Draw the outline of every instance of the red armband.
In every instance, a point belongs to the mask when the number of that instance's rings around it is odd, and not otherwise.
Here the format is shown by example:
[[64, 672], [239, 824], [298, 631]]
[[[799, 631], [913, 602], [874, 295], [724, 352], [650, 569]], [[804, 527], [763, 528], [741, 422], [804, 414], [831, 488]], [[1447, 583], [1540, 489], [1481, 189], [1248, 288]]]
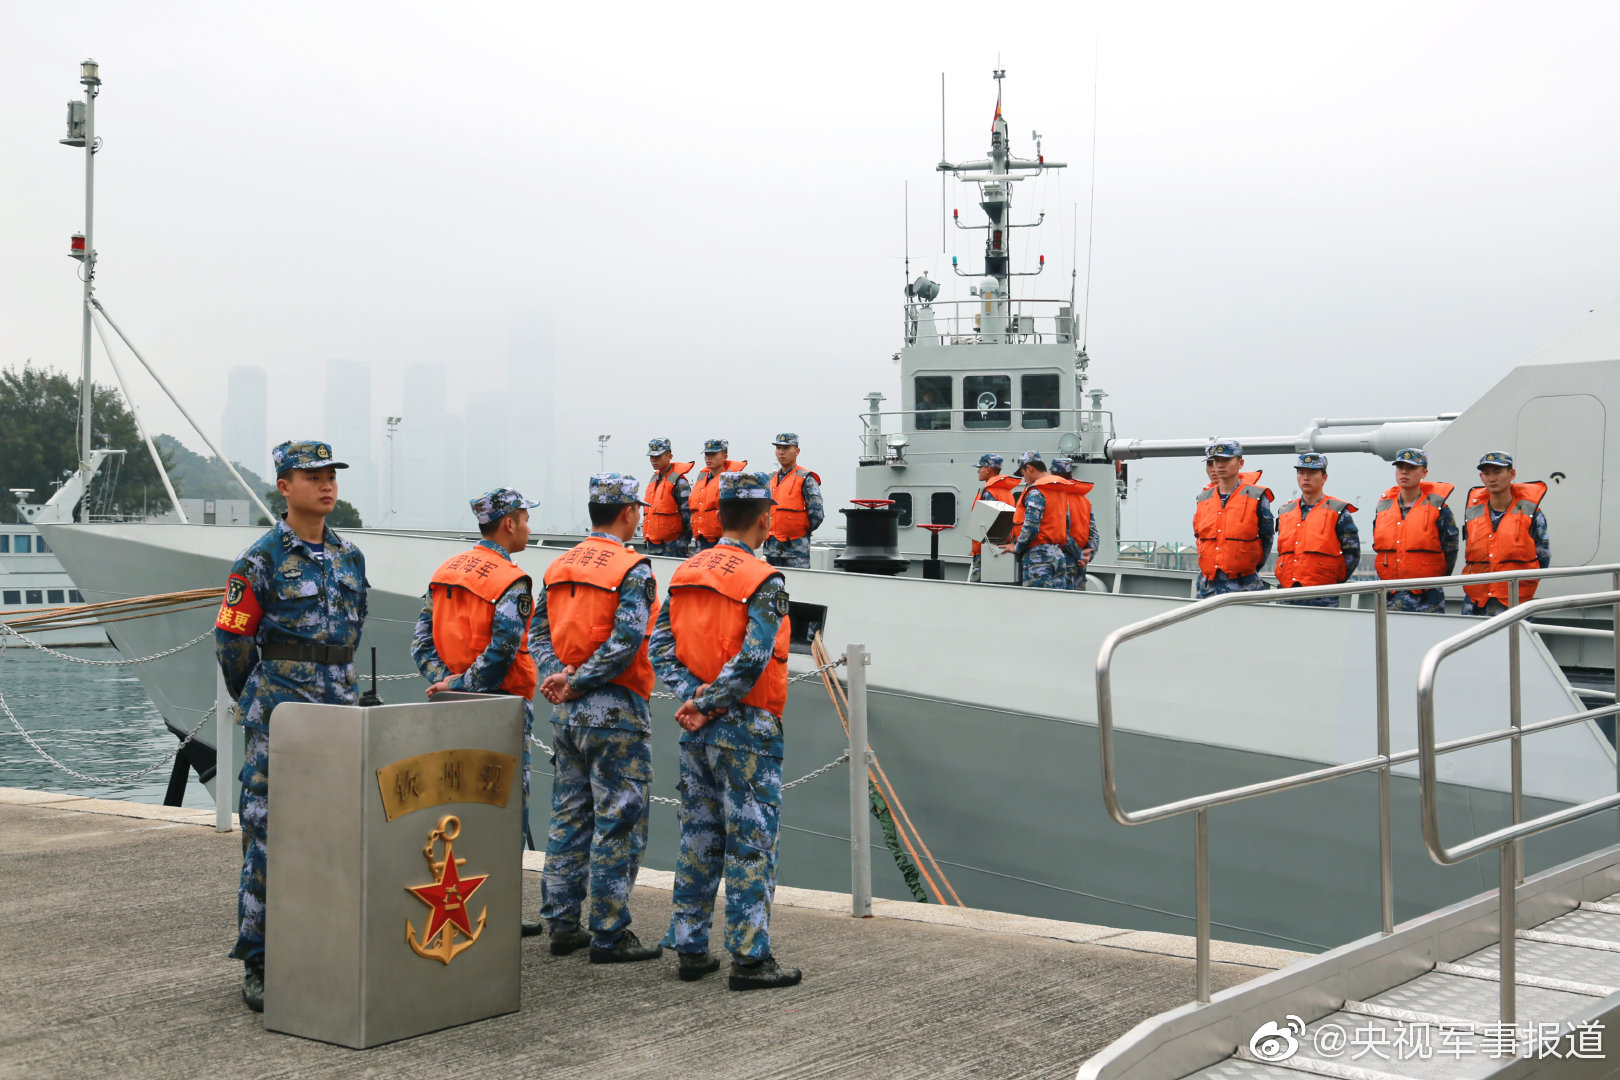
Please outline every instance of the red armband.
[[215, 627], [233, 634], [246, 635], [255, 634], [263, 615], [263, 610], [246, 578], [238, 574], [231, 574], [228, 579], [222, 604], [216, 619]]

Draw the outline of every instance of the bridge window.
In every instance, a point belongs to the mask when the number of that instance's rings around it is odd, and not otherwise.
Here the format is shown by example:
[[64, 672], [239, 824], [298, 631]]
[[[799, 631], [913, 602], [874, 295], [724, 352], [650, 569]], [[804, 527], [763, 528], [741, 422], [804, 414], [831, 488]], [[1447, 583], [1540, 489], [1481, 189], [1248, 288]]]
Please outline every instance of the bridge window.
[[912, 493], [904, 491], [891, 491], [887, 497], [893, 501], [893, 508], [899, 512], [898, 524], [900, 528], [911, 527], [913, 523], [912, 518], [913, 506]]
[[1026, 429], [1053, 429], [1059, 426], [1059, 410], [1060, 401], [1059, 376], [1055, 374], [1026, 374], [1021, 377], [1021, 387], [1022, 427]]
[[0, 554], [10, 553], [10, 548], [11, 534], [0, 534]]
[[84, 598], [82, 594], [79, 590], [69, 590], [68, 597], [71, 603], [79, 604], [84, 602]]
[[931, 523], [937, 525], [955, 525], [957, 500], [954, 492], [944, 491], [936, 491], [930, 495], [930, 513]]
[[919, 375], [914, 378], [915, 398], [915, 425], [917, 430], [947, 430], [951, 428], [952, 380], [949, 375]]
[[4, 590], [0, 595], [0, 601], [7, 605], [20, 605], [22, 602], [22, 595], [20, 590]]
[[19, 534], [14, 536], [16, 553], [30, 553], [30, 536], [23, 534]]
[[50, 550], [42, 536], [35, 536], [33, 539], [35, 552], [43, 554]]
[[32, 589], [30, 590], [25, 590], [26, 603], [32, 605], [36, 605], [44, 603], [42, 590]]
[[964, 426], [969, 429], [1008, 428], [1011, 423], [1011, 378], [1007, 375], [970, 375], [963, 378]]

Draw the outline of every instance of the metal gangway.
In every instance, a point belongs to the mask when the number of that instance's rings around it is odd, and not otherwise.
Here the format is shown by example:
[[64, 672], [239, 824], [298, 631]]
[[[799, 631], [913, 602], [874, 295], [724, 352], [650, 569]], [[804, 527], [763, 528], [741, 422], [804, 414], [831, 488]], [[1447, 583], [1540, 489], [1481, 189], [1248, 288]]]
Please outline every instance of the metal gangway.
[[[1349, 1080], [1542, 1075], [1605, 1077], [1620, 1071], [1620, 1031], [1604, 1034], [1620, 1018], [1620, 844], [1610, 845], [1525, 880], [1523, 840], [1620, 807], [1620, 753], [1616, 753], [1616, 793], [1524, 819], [1522, 740], [1528, 736], [1617, 715], [1620, 705], [1606, 705], [1528, 723], [1521, 716], [1520, 634], [1537, 631], [1535, 617], [1579, 608], [1610, 607], [1620, 629], [1620, 564], [1469, 575], [1466, 582], [1509, 581], [1511, 607], [1433, 645], [1422, 658], [1416, 683], [1418, 746], [1410, 751], [1391, 753], [1387, 582], [1289, 589], [1288, 599], [1373, 594], [1377, 753], [1371, 757], [1135, 810], [1125, 808], [1118, 791], [1112, 666], [1123, 644], [1228, 607], [1279, 601], [1278, 592], [1224, 594], [1120, 628], [1106, 638], [1097, 657], [1096, 680], [1103, 793], [1110, 815], [1122, 825], [1137, 826], [1191, 814], [1195, 849], [1196, 952], [1194, 1001], [1142, 1023], [1081, 1066], [1079, 1080], [1169, 1080], [1186, 1076], [1226, 1080], [1298, 1080], [1300, 1072]], [[1210, 993], [1209, 809], [1365, 773], [1377, 773], [1381, 931], [1219, 993]], [[1424, 847], [1436, 862], [1449, 866], [1495, 852], [1500, 869], [1497, 889], [1395, 925], [1391, 832], [1391, 768], [1417, 762]], [[1497, 634], [1507, 634], [1508, 725], [1445, 741], [1435, 739], [1436, 681], [1445, 659]], [[1442, 839], [1440, 756], [1506, 742], [1510, 750], [1512, 824], [1449, 845]], [[1520, 580], [1608, 575], [1610, 591], [1518, 601]], [[1402, 589], [1461, 585], [1463, 577], [1402, 581]], [[1585, 629], [1614, 638], [1616, 691], [1620, 693], [1620, 634]]]

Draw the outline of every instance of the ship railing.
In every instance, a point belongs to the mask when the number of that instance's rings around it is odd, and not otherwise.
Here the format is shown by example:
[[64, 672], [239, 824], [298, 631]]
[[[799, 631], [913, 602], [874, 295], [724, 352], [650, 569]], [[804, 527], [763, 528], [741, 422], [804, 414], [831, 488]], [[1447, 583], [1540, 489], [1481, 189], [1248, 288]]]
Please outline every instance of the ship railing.
[[[986, 408], [921, 408], [860, 413], [862, 459], [887, 459], [961, 456], [962, 448], [922, 449], [912, 443], [914, 436], [929, 438], [951, 434], [991, 434], [1012, 446], [1020, 437], [1035, 438], [1072, 433], [1081, 440], [1075, 454], [1101, 454], [1106, 443], [1114, 438], [1114, 417], [1111, 410], [1025, 405], [1015, 408], [1009, 403], [999, 403]], [[904, 435], [906, 441], [897, 448], [887, 440], [894, 435]], [[1004, 454], [1010, 465], [1013, 454]]]
[[[1520, 724], [1519, 655], [1518, 631], [1521, 621], [1540, 612], [1611, 603], [1620, 627], [1620, 563], [1400, 580], [1400, 591], [1508, 581], [1510, 606], [1504, 613], [1434, 647], [1453, 651], [1503, 628], [1508, 628], [1511, 728], [1437, 744], [1433, 743], [1432, 669], [1441, 659], [1432, 650], [1421, 669], [1429, 674], [1430, 697], [1426, 722], [1420, 717], [1420, 746], [1413, 750], [1391, 753], [1387, 592], [1395, 582], [1359, 582], [1288, 589], [1289, 601], [1373, 593], [1377, 753], [1372, 757], [1133, 810], [1124, 807], [1118, 792], [1112, 667], [1115, 654], [1125, 643], [1229, 607], [1275, 602], [1280, 598], [1274, 591], [1231, 593], [1210, 597], [1114, 630], [1103, 642], [1096, 661], [1096, 688], [1103, 798], [1111, 817], [1121, 825], [1140, 826], [1191, 813], [1194, 820], [1196, 1002], [1206, 1005], [1210, 999], [1211, 934], [1208, 859], [1208, 811], [1215, 807], [1370, 772], [1378, 773], [1381, 932], [1387, 936], [1395, 929], [1389, 773], [1392, 767], [1421, 761], [1423, 731], [1427, 731], [1430, 781], [1435, 755], [1479, 746], [1506, 738], [1513, 738], [1513, 800], [1515, 824], [1507, 840], [1494, 834], [1446, 854], [1464, 858], [1522, 836], [1514, 830], [1540, 824], [1539, 832], [1620, 803], [1620, 795], [1520, 824], [1521, 791], [1519, 736], [1617, 714], [1620, 704], [1526, 725]], [[1616, 592], [1518, 602], [1520, 581], [1606, 575]], [[1433, 794], [1432, 783], [1423, 791], [1425, 836], [1429, 836]], [[1620, 645], [1616, 646], [1616, 679], [1620, 681]], [[1423, 707], [1420, 675], [1420, 714]]]
[[[1611, 605], [1616, 627], [1620, 627], [1620, 573], [1615, 573], [1608, 592], [1529, 600], [1436, 644], [1424, 655], [1417, 680], [1419, 774], [1423, 836], [1430, 856], [1442, 865], [1453, 865], [1495, 850], [1499, 859], [1498, 909], [1499, 1019], [1504, 1026], [1516, 1023], [1517, 885], [1524, 883], [1522, 840], [1620, 807], [1620, 741], [1617, 745], [1616, 793], [1524, 820], [1522, 738], [1619, 713], [1620, 705], [1609, 705], [1525, 724], [1522, 715], [1519, 636], [1522, 625], [1535, 616], [1584, 606]], [[1509, 726], [1440, 744], [1435, 737], [1435, 687], [1441, 663], [1448, 657], [1505, 629], [1508, 635]], [[1438, 801], [1438, 758], [1440, 754], [1509, 741], [1512, 824], [1449, 846], [1442, 841]], [[1615, 641], [1616, 689], [1620, 693], [1620, 636], [1611, 634]]]
[[974, 299], [958, 301], [935, 301], [929, 304], [907, 304], [904, 311], [906, 345], [942, 345], [1075, 343], [1077, 321], [1067, 300], [1022, 300]]

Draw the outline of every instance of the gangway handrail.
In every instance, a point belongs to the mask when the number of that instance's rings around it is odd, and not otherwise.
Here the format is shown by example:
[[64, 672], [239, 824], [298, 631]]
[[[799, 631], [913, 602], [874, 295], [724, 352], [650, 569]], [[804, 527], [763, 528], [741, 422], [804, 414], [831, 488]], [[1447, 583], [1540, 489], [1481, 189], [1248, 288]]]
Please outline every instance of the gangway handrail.
[[[1577, 607], [1612, 605], [1616, 628], [1620, 628], [1620, 572], [1616, 572], [1609, 592], [1536, 599], [1511, 608], [1430, 647], [1420, 665], [1417, 684], [1420, 800], [1424, 842], [1433, 860], [1443, 865], [1454, 865], [1495, 849], [1498, 853], [1499, 1019], [1503, 1025], [1516, 1024], [1516, 995], [1517, 885], [1523, 882], [1522, 840], [1620, 806], [1620, 738], [1616, 742], [1616, 793], [1523, 820], [1522, 737], [1600, 716], [1620, 714], [1620, 704], [1586, 710], [1526, 725], [1522, 721], [1519, 626], [1536, 615]], [[1508, 632], [1509, 727], [1471, 737], [1471, 745], [1482, 746], [1510, 740], [1512, 824], [1448, 847], [1441, 838], [1438, 801], [1438, 756], [1454, 748], [1435, 741], [1435, 687], [1441, 663], [1448, 657], [1504, 629]], [[1620, 635], [1615, 635], [1616, 694], [1620, 696]]]
[[[1103, 641], [1096, 662], [1097, 715], [1103, 797], [1111, 817], [1122, 826], [1139, 826], [1190, 813], [1194, 816], [1195, 860], [1196, 1001], [1202, 1005], [1210, 1000], [1210, 922], [1207, 821], [1209, 808], [1368, 772], [1378, 772], [1381, 928], [1385, 935], [1393, 933], [1393, 882], [1390, 805], [1390, 768], [1419, 760], [1420, 750], [1390, 753], [1388, 651], [1388, 592], [1508, 581], [1513, 610], [1522, 610], [1517, 602], [1520, 582], [1610, 574], [1620, 591], [1620, 563], [1574, 567], [1550, 567], [1389, 581], [1383, 580], [1225, 594], [1206, 598], [1113, 630]], [[1125, 808], [1119, 798], [1115, 754], [1112, 667], [1114, 655], [1124, 643], [1228, 607], [1367, 593], [1374, 593], [1377, 753], [1372, 757], [1182, 799], [1133, 811]], [[1618, 705], [1527, 726], [1514, 722], [1523, 732], [1565, 725], [1620, 712]], [[1501, 731], [1449, 741], [1439, 753], [1498, 741]], [[1517, 691], [1517, 633], [1511, 641], [1513, 691]], [[1620, 676], [1620, 640], [1617, 636], [1617, 680]], [[1586, 599], [1565, 606], [1591, 606], [1592, 600]], [[1617, 626], [1620, 622], [1620, 603], [1616, 603]]]

